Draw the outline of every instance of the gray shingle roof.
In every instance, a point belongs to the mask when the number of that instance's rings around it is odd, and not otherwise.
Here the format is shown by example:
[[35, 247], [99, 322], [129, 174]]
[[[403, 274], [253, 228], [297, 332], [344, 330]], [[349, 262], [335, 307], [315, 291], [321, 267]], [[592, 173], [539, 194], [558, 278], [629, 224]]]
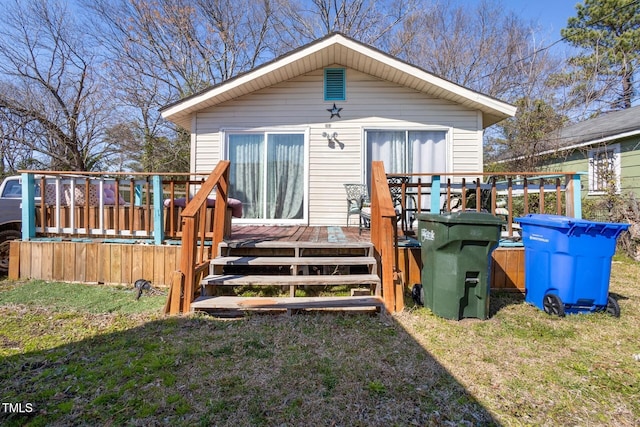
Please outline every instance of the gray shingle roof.
[[557, 148], [562, 148], [594, 142], [606, 138], [608, 138], [634, 131], [640, 131], [640, 106], [636, 106], [628, 109], [606, 113], [592, 119], [587, 120], [561, 128], [553, 139]]

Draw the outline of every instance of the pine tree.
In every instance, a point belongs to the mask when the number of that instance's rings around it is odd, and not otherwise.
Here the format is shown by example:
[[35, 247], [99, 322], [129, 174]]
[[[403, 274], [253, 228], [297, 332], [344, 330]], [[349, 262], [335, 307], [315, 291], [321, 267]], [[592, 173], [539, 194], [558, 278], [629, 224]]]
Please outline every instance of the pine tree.
[[640, 0], [584, 0], [584, 3], [576, 4], [577, 16], [569, 18], [567, 27], [561, 30], [561, 35], [572, 45], [581, 49], [581, 53], [571, 58], [569, 62], [577, 72], [573, 74], [571, 96], [584, 105], [595, 103], [600, 105], [600, 109], [622, 109], [631, 107], [635, 91], [634, 78], [640, 57]]

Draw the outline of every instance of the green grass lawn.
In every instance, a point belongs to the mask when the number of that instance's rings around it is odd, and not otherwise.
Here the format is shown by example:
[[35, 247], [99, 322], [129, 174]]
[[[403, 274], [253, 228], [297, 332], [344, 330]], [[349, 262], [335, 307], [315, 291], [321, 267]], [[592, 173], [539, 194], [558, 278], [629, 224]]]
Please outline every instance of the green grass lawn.
[[618, 319], [599, 313], [554, 318], [527, 304], [517, 295], [491, 295], [491, 319], [454, 321], [438, 318], [423, 308], [411, 308], [396, 316], [340, 314], [255, 315], [236, 320], [222, 320], [203, 315], [168, 317], [160, 315], [165, 295], [144, 295], [138, 302], [132, 289], [43, 282], [0, 282], [0, 401], [20, 405], [23, 413], [9, 413], [5, 404], [0, 409], [0, 425], [218, 425], [222, 426], [321, 425], [363, 426], [578, 425], [640, 426], [640, 363], [633, 356], [640, 353], [640, 264], [615, 258], [610, 290], [618, 299], [623, 313]]

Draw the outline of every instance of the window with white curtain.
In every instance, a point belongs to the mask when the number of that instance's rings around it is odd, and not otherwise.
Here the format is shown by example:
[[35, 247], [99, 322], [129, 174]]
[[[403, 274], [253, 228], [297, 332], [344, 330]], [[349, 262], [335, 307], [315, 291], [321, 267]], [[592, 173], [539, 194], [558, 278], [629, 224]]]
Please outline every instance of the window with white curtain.
[[243, 201], [243, 218], [267, 220], [299, 220], [304, 218], [305, 133], [236, 132], [227, 134], [227, 150], [230, 163], [230, 197]]
[[[422, 173], [447, 172], [447, 154], [446, 131], [402, 130], [368, 130], [365, 132], [366, 138], [367, 161], [366, 170], [366, 183], [370, 182], [372, 161], [383, 161], [386, 173]], [[423, 177], [421, 182], [431, 182], [427, 178]]]

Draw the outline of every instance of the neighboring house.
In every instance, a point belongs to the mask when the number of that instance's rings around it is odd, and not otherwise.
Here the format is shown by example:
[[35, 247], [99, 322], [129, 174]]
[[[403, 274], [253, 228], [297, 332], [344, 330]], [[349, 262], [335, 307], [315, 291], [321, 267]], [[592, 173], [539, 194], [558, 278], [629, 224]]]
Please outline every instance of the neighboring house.
[[221, 158], [231, 160], [230, 196], [243, 202], [243, 219], [234, 219], [234, 223], [325, 225], [346, 225], [347, 211], [345, 183], [369, 183], [371, 161], [383, 159], [387, 173], [478, 172], [483, 170], [483, 129], [515, 114], [514, 106], [450, 82], [341, 34], [331, 34], [241, 75], [162, 108], [162, 116], [191, 132], [191, 172], [209, 172]]
[[563, 127], [554, 135], [550, 137], [548, 143], [557, 148], [540, 154], [545, 156], [554, 155], [544, 161], [544, 170], [563, 171], [589, 172], [581, 178], [582, 196], [600, 196], [606, 193], [608, 187], [614, 185], [617, 193], [628, 194], [632, 192], [640, 197], [640, 105], [628, 109], [607, 113], [585, 121]]

